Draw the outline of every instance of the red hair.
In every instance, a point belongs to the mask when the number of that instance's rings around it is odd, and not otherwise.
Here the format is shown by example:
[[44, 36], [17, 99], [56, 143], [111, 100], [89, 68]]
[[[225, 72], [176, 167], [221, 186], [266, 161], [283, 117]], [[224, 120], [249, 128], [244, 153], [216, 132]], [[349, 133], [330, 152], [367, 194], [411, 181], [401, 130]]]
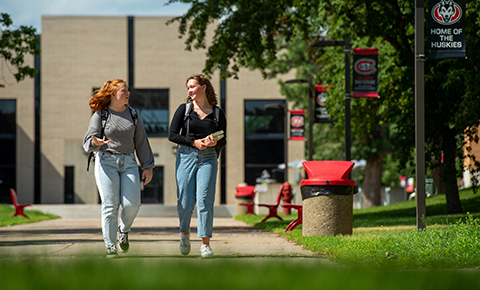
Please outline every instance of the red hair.
[[108, 81], [104, 83], [101, 89], [95, 91], [92, 95], [89, 103], [90, 107], [93, 111], [97, 111], [106, 108], [110, 105], [111, 100], [111, 96], [116, 93], [121, 84], [126, 84], [125, 80], [119, 79], [114, 79]]

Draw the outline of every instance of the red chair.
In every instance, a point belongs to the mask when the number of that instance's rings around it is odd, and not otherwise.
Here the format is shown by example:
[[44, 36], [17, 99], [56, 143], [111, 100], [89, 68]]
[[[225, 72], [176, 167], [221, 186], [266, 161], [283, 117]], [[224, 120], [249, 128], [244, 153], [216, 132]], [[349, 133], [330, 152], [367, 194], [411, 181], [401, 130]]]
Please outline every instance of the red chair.
[[292, 208], [297, 210], [297, 212], [298, 216], [296, 220], [293, 221], [286, 227], [285, 232], [290, 231], [291, 231], [299, 225], [302, 224], [303, 219], [302, 206], [303, 205], [289, 204], [282, 204], [281, 206], [285, 208]]
[[18, 215], [22, 216], [26, 218], [30, 218], [25, 214], [23, 209], [28, 206], [31, 206], [31, 204], [18, 204], [17, 196], [15, 190], [12, 188], [10, 188], [10, 192], [12, 200], [12, 202], [15, 208], [15, 212], [13, 216], [18, 216]]
[[268, 207], [269, 211], [269, 214], [260, 221], [263, 222], [270, 218], [274, 217], [279, 219], [279, 220], [283, 221], [283, 217], [282, 219], [279, 215], [278, 217], [277, 209], [280, 203], [281, 198], [283, 194], [283, 190], [285, 186], [285, 184], [282, 184], [278, 193], [276, 204], [272, 205], [266, 204], [258, 204], [258, 206]]
[[244, 197], [251, 196], [251, 203], [240, 203], [239, 205], [247, 207], [247, 211], [243, 215], [250, 214], [256, 215], [254, 211], [254, 201], [256, 193], [255, 186], [236, 186], [237, 192], [236, 196], [239, 197]]

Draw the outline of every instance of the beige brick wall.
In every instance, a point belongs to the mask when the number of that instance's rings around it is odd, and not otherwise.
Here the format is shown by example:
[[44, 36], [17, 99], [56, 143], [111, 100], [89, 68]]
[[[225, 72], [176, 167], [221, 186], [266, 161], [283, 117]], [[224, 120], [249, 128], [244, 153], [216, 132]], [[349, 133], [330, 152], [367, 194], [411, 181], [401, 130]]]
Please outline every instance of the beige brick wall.
[[[5, 86], [0, 88], [0, 99], [5, 100], [16, 100], [16, 124], [17, 122], [16, 136], [17, 140], [16, 145], [16, 184], [15, 189], [20, 203], [34, 203], [34, 166], [35, 116], [35, 87], [33, 79], [28, 78], [18, 83], [12, 73], [18, 72], [15, 68], [7, 68], [4, 62], [0, 70], [1, 74], [0, 83]], [[34, 57], [28, 54], [25, 58], [25, 64], [34, 67]]]
[[[41, 172], [42, 176], [41, 197], [41, 203], [51, 204], [64, 202], [64, 175], [65, 157], [70, 151], [82, 156], [81, 148], [83, 137], [88, 127], [91, 111], [88, 105], [92, 89], [100, 86], [107, 80], [115, 78], [127, 79], [127, 17], [104, 17], [42, 16], [41, 94], [42, 98], [41, 115], [41, 151], [42, 155]], [[92, 169], [88, 174], [85, 170], [86, 162], [86, 154], [83, 161], [75, 164], [75, 190], [77, 195], [74, 202], [88, 202], [97, 200]], [[74, 156], [74, 160], [82, 160], [80, 156]], [[84, 186], [89, 189], [80, 191]]]
[[[42, 155], [42, 203], [64, 203], [64, 166], [75, 166], [75, 203], [97, 203], [98, 198], [92, 171], [85, 171], [87, 157], [82, 148], [82, 142], [91, 114], [88, 104], [92, 89], [101, 86], [107, 79], [122, 78], [128, 81], [128, 45], [127, 17], [85, 17], [43, 16], [42, 21], [42, 60], [41, 69], [42, 119], [41, 123]], [[184, 39], [178, 39], [177, 23], [166, 26], [167, 17], [134, 17], [134, 33], [135, 89], [157, 88], [170, 89], [169, 110], [170, 120], [178, 106], [186, 97], [185, 79], [192, 74], [201, 72], [205, 61], [205, 50], [185, 51]], [[226, 161], [227, 167], [227, 204], [235, 204], [235, 186], [244, 181], [243, 103], [245, 99], [282, 99], [276, 80], [263, 80], [260, 73], [241, 70], [239, 80], [227, 79], [227, 133], [228, 137]], [[156, 166], [164, 166], [164, 204], [173, 206], [176, 202], [175, 165], [175, 156], [172, 152], [174, 145], [166, 137], [160, 138], [149, 138], [154, 154]], [[290, 160], [301, 159], [304, 153], [303, 142], [289, 141]], [[217, 72], [211, 80], [220, 99], [220, 80]], [[218, 185], [216, 202], [220, 203], [220, 193]], [[287, 79], [294, 77], [290, 74]], [[213, 35], [212, 29], [209, 35]]]

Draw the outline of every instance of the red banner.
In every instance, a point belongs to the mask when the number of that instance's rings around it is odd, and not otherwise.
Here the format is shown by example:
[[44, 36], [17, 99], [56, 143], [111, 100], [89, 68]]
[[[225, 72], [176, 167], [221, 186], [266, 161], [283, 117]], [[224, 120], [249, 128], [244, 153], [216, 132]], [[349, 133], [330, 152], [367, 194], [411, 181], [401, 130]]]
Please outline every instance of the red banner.
[[372, 48], [364, 49], [358, 48], [353, 49], [353, 58], [354, 62], [353, 71], [353, 97], [369, 97], [378, 98], [378, 49]]
[[293, 140], [297, 140], [304, 141], [305, 139], [305, 111], [303, 110], [291, 110], [290, 123], [290, 139]]

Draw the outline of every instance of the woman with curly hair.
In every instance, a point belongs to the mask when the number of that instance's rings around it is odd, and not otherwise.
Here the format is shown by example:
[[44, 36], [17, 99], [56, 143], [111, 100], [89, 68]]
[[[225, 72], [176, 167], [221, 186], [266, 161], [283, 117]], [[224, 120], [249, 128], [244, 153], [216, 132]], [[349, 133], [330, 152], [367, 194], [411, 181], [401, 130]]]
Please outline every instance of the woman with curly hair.
[[[107, 258], [116, 257], [118, 249], [125, 253], [129, 250], [128, 234], [141, 205], [140, 192], [140, 183], [142, 179], [145, 185], [151, 181], [154, 164], [154, 159], [142, 119], [135, 110], [128, 106], [130, 94], [126, 81], [119, 79], [113, 79], [105, 83], [102, 88], [94, 92], [90, 101], [90, 107], [94, 112], [90, 120], [89, 127], [84, 139], [83, 146], [86, 153], [95, 152], [95, 179], [101, 197], [102, 225], [102, 231], [107, 251]], [[140, 179], [135, 153], [138, 158], [142, 172]], [[117, 223], [120, 205], [122, 209], [120, 220], [120, 225]]]
[[201, 257], [209, 257], [213, 255], [210, 245], [210, 239], [212, 235], [216, 179], [218, 167], [217, 157], [220, 151], [226, 144], [226, 138], [216, 139], [211, 134], [222, 130], [225, 137], [226, 127], [226, 119], [223, 111], [217, 106], [217, 99], [212, 85], [207, 77], [201, 74], [196, 74], [187, 78], [186, 85], [188, 92], [186, 103], [182, 103], [177, 109], [170, 123], [169, 140], [177, 144], [176, 171], [177, 193], [177, 209], [179, 217], [181, 237], [180, 242], [180, 250], [183, 255], [188, 255], [191, 249], [190, 240], [190, 224], [193, 211], [196, 203], [198, 220], [197, 231], [198, 238], [202, 238]]

